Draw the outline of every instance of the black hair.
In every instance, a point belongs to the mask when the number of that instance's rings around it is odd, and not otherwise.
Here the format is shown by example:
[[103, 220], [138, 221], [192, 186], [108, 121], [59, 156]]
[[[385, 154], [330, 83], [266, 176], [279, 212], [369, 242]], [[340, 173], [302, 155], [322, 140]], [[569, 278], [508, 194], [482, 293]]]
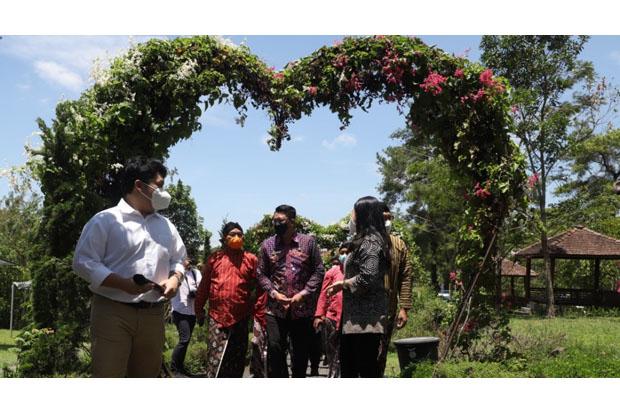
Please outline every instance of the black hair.
[[385, 227], [382, 202], [371, 196], [367, 196], [359, 199], [354, 205], [356, 228], [356, 233], [354, 237], [351, 241], [351, 246], [350, 253], [358, 250], [362, 243], [364, 238], [372, 234], [379, 236], [383, 241], [382, 248], [389, 265], [390, 261], [390, 255], [391, 243], [390, 238]]
[[295, 220], [296, 216], [296, 211], [294, 207], [287, 205], [284, 204], [279, 206], [275, 208], [275, 213], [282, 213], [286, 215], [289, 220]]
[[121, 188], [123, 196], [133, 191], [134, 186], [136, 179], [147, 183], [156, 177], [157, 173], [158, 174], [165, 178], [167, 174], [167, 169], [161, 160], [142, 156], [138, 156], [130, 159], [125, 162], [125, 166], [121, 180]]
[[241, 226], [236, 222], [227, 222], [225, 223], [224, 223], [220, 232], [220, 237], [221, 237], [220, 241], [224, 246], [226, 236], [234, 229], [239, 229], [243, 235], [243, 230]]
[[391, 213], [391, 212], [387, 203], [382, 201], [381, 200], [381, 204], [382, 212], [385, 213]]
[[330, 263], [334, 261], [339, 261], [339, 249], [331, 252], [329, 259]]
[[350, 252], [352, 249], [352, 242], [350, 241], [343, 241], [338, 248], [338, 252], [341, 249], [345, 248], [346, 249]]

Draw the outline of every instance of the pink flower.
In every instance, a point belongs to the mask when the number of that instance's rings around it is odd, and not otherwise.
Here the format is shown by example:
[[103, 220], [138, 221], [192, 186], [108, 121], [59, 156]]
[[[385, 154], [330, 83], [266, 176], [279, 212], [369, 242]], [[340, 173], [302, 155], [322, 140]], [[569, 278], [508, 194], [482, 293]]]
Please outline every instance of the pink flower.
[[472, 95], [471, 97], [474, 102], [477, 102], [485, 97], [486, 93], [485, 93], [484, 89], [480, 88], [476, 93], [477, 94]]
[[488, 180], [485, 186], [486, 187], [481, 187], [480, 183], [478, 181], [476, 184], [474, 188], [474, 195], [479, 198], [481, 199], [485, 199], [490, 196], [491, 196], [491, 192], [488, 189]]
[[388, 50], [383, 58], [381, 62], [382, 66], [382, 72], [386, 77], [388, 83], [392, 84], [396, 84], [400, 83], [404, 74], [404, 69], [401, 65], [401, 61], [399, 55], [391, 50]]
[[451, 271], [453, 272], [450, 272], [449, 277], [450, 281], [453, 282], [457, 280], [457, 273], [455, 271]]
[[275, 68], [276, 67], [273, 66], [269, 67], [269, 70], [272, 72], [276, 71], [275, 70]]
[[461, 104], [465, 104], [469, 99], [469, 96], [463, 96], [459, 98], [461, 99], [460, 100]]
[[474, 230], [474, 229], [473, 225], [468, 225], [467, 228], [469, 232], [470, 230], [470, 232]]
[[359, 78], [357, 74], [353, 73], [347, 84], [347, 89], [349, 90], [353, 90], [357, 91], [361, 89], [362, 87], [362, 83]]
[[458, 78], [463, 78], [464, 76], [464, 72], [461, 68], [457, 68], [454, 73], [454, 76]]
[[318, 87], [316, 86], [310, 86], [307, 88], [307, 92], [312, 96], [316, 96], [316, 95], [318, 92]]
[[528, 178], [528, 186], [530, 189], [534, 187], [538, 182], [539, 181], [539, 177], [537, 173], [534, 173], [533, 175]]
[[333, 45], [337, 47], [342, 45], [343, 43], [343, 41], [341, 40], [335, 40], [333, 43]]
[[278, 72], [273, 75], [275, 79], [276, 79], [280, 80], [284, 78], [284, 74], [280, 72]]
[[438, 73], [436, 72], [432, 72], [425, 78], [423, 82], [420, 86], [425, 92], [430, 92], [434, 95], [438, 95], [442, 90], [441, 84], [445, 82], [446, 78]]
[[485, 86], [489, 87], [493, 87], [495, 85], [495, 81], [493, 79], [493, 74], [491, 69], [487, 69], [481, 73], [479, 77], [480, 82]]

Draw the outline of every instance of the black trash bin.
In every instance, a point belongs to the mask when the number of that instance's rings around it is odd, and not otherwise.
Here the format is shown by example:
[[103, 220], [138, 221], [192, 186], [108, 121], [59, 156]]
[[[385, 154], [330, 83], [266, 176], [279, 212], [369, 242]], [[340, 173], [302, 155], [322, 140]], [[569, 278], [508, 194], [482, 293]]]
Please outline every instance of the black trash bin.
[[401, 371], [411, 364], [425, 360], [438, 361], [438, 354], [439, 338], [435, 337], [412, 337], [394, 341], [397, 351]]

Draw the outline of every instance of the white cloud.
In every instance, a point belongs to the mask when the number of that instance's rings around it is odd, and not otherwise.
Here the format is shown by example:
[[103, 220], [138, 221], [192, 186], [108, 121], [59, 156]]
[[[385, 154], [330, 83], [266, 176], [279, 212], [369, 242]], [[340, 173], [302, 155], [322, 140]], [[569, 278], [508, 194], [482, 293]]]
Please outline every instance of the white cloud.
[[34, 65], [36, 73], [42, 78], [53, 83], [56, 83], [64, 87], [73, 91], [79, 91], [83, 88], [84, 83], [80, 75], [57, 63], [52, 61], [36, 61]]
[[15, 86], [20, 90], [25, 92], [31, 90], [32, 86], [31, 84], [27, 83], [19, 83]]
[[338, 147], [352, 147], [356, 146], [357, 142], [356, 138], [354, 136], [346, 134], [342, 134], [330, 141], [326, 140], [322, 140], [322, 146], [330, 150], [334, 150]]
[[239, 46], [230, 39], [229, 38], [218, 35], [214, 35], [215, 40], [221, 44], [227, 46], [234, 48], [238, 48]]
[[148, 40], [151, 37], [140, 37], [134, 38], [127, 36], [7, 36], [2, 39], [2, 46], [0, 54], [18, 58], [32, 64], [37, 74], [47, 80], [56, 82], [61, 86], [74, 90], [79, 82], [80, 87], [85, 87], [91, 69], [95, 60], [100, 59], [104, 65], [111, 59], [124, 53], [134, 44]]

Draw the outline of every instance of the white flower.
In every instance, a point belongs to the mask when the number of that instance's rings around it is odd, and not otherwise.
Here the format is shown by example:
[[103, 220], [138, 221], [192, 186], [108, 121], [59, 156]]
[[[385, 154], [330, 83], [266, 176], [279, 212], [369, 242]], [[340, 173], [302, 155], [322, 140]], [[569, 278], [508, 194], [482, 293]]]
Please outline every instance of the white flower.
[[139, 68], [143, 55], [143, 53], [139, 50], [135, 50], [135, 49], [131, 52], [131, 56], [127, 59], [127, 61], [131, 67], [135, 68]]
[[84, 121], [84, 119], [82, 115], [78, 112], [76, 111], [74, 107], [72, 107], [71, 110], [74, 120], [75, 118], [76, 123], [80, 123]]
[[123, 165], [119, 163], [116, 163], [111, 165], [111, 169], [115, 171], [118, 171], [124, 168], [124, 166]]
[[190, 59], [183, 63], [172, 77], [177, 80], [184, 80], [188, 78], [195, 73], [198, 65], [197, 61], [194, 59]]
[[111, 74], [110, 76], [109, 64], [104, 64], [100, 58], [96, 58], [94, 62], [93, 61], [93, 66], [91, 70], [90, 77], [95, 83], [95, 84], [103, 86], [110, 80]]

